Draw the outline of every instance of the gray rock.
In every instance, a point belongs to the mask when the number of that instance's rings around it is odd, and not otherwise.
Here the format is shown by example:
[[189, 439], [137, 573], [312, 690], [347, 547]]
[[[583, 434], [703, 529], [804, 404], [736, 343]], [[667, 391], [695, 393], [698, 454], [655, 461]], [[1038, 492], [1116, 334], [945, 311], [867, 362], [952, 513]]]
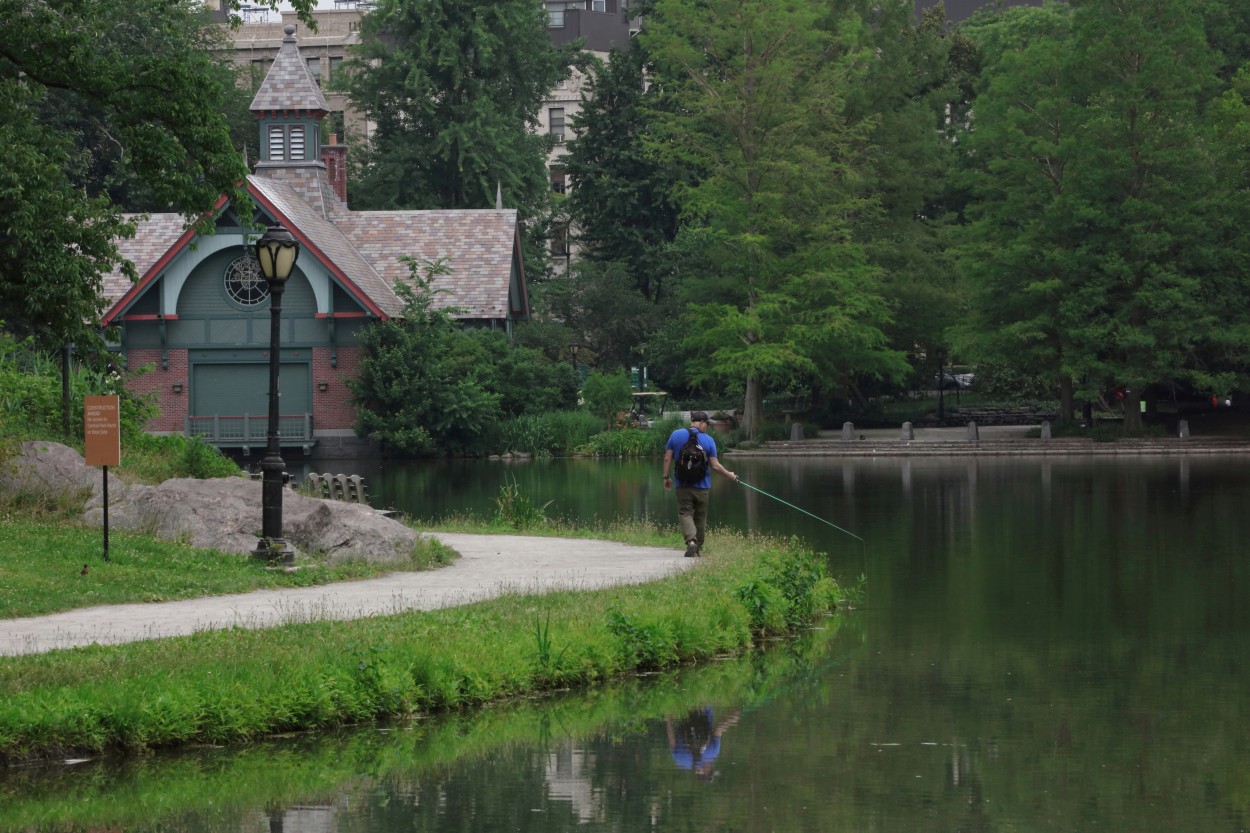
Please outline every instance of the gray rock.
[[[198, 547], [249, 555], [255, 550], [261, 531], [262, 483], [242, 477], [205, 480], [173, 479], [158, 485], [123, 485], [118, 478], [110, 477], [109, 528], [134, 530]], [[299, 551], [325, 553], [331, 563], [355, 558], [377, 563], [407, 560], [418, 537], [414, 530], [363, 505], [309, 497], [287, 490], [283, 494], [283, 535]], [[58, 443], [24, 443], [18, 456], [0, 467], [0, 490], [62, 495], [85, 502], [83, 521], [98, 526], [103, 524], [102, 472], [86, 465], [79, 453]]]
[[[102, 469], [86, 466], [83, 456], [74, 449], [59, 443], [39, 441], [26, 441], [21, 444], [16, 455], [7, 461], [0, 461], [0, 493], [22, 494], [43, 499], [84, 499], [89, 495], [99, 493], [102, 487]], [[114, 484], [111, 477], [110, 488]]]

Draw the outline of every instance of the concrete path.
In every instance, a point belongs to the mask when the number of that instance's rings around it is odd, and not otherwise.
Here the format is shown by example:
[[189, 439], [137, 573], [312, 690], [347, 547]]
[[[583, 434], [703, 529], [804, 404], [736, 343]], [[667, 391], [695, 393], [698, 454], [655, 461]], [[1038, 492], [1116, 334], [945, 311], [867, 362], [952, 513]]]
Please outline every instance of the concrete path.
[[374, 579], [303, 588], [272, 590], [162, 603], [101, 606], [42, 616], [0, 622], [0, 656], [15, 656], [90, 644], [115, 644], [235, 627], [257, 629], [289, 623], [319, 620], [341, 620], [454, 606], [510, 593], [536, 593], [567, 589], [577, 590], [650, 581], [677, 573], [698, 563], [696, 559], [685, 559], [682, 550], [624, 545], [614, 542], [536, 537], [436, 533], [431, 535], [461, 554], [456, 563], [436, 570], [393, 574]]

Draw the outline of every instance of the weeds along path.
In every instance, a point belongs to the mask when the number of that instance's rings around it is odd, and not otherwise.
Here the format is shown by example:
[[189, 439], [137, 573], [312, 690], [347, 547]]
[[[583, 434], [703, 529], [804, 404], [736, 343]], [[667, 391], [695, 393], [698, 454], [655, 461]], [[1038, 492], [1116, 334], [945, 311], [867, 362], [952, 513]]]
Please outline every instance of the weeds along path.
[[461, 555], [452, 565], [431, 571], [396, 573], [379, 578], [311, 587], [269, 590], [172, 602], [94, 607], [50, 615], [4, 621], [0, 634], [0, 656], [14, 656], [94, 644], [116, 644], [238, 627], [256, 629], [314, 620], [341, 620], [455, 606], [507, 594], [589, 589], [657, 580], [694, 566], [696, 560], [683, 558], [681, 550], [627, 545], [615, 542], [522, 536], [433, 533], [429, 534]]

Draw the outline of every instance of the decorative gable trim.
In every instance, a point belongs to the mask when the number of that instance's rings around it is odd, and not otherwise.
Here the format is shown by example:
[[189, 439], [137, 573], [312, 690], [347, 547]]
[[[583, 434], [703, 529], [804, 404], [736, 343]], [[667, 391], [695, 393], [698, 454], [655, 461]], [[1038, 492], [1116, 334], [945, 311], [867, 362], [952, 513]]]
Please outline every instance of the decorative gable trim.
[[[184, 250], [197, 233], [193, 226], [186, 229], [177, 240], [140, 278], [102, 317], [102, 324], [107, 327], [112, 325], [126, 308], [142, 295], [176, 256]], [[217, 214], [228, 202], [227, 196], [222, 195], [214, 205], [213, 209], [204, 215]]]
[[248, 180], [248, 192], [257, 203], [285, 226], [299, 242], [301, 247], [315, 256], [353, 297], [363, 307], [372, 315], [384, 321], [390, 317], [329, 257], [288, 217], [284, 214]]

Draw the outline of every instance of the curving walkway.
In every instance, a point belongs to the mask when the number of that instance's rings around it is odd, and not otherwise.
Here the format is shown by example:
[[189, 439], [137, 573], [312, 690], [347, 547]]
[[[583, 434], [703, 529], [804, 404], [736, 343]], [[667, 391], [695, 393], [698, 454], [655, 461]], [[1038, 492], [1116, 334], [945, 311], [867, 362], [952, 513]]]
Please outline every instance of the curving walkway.
[[296, 622], [349, 619], [455, 606], [507, 594], [588, 589], [656, 580], [692, 567], [697, 560], [684, 558], [681, 550], [636, 546], [596, 540], [576, 540], [541, 537], [437, 533], [430, 535], [461, 554], [453, 565], [430, 571], [397, 573], [374, 579], [304, 588], [270, 590], [170, 602], [93, 607], [49, 615], [4, 621], [0, 629], [0, 656], [14, 656], [95, 644], [108, 645], [239, 627], [257, 629]]

